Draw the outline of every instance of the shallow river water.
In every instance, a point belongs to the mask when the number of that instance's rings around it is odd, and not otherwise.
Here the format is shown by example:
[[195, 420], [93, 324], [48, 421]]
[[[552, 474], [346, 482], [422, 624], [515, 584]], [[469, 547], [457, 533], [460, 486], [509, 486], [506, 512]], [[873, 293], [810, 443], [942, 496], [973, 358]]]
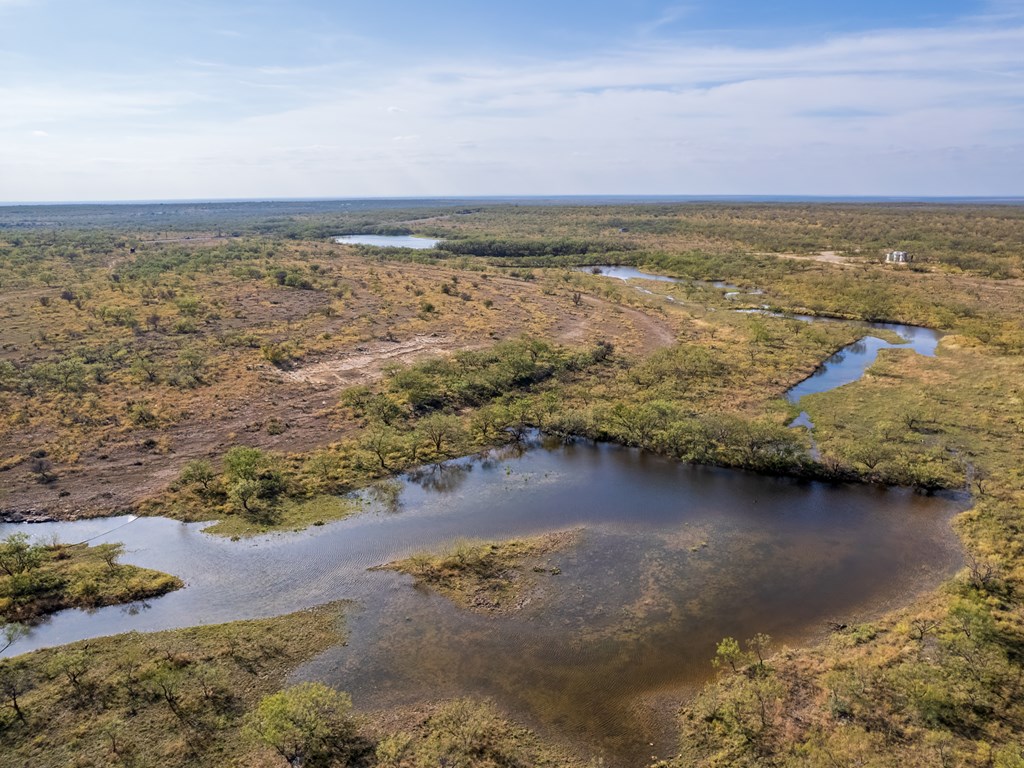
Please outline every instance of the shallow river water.
[[[960, 563], [958, 545], [947, 521], [963, 506], [962, 500], [866, 486], [831, 485], [684, 465], [624, 447], [580, 442], [504, 450], [454, 462], [404, 479], [399, 511], [373, 511], [309, 531], [234, 542], [202, 533], [199, 525], [154, 518], [107, 519], [31, 526], [32, 535], [70, 540], [124, 541], [127, 561], [182, 576], [188, 587], [145, 604], [58, 613], [10, 650], [14, 653], [89, 637], [135, 630], [145, 631], [280, 614], [342, 598], [356, 601], [349, 618], [350, 641], [306, 666], [297, 676], [324, 679], [351, 693], [358, 708], [371, 710], [468, 693], [485, 694], [543, 733], [604, 754], [612, 764], [645, 764], [651, 754], [668, 755], [672, 748], [672, 718], [665, 701], [708, 676], [715, 643], [724, 636], [748, 637], [762, 631], [791, 644], [813, 638], [830, 619], [845, 621], [896, 605], [947, 577]], [[407, 575], [366, 569], [464, 537], [501, 538], [583, 527], [579, 545], [550, 559], [562, 572], [545, 576], [546, 594], [513, 616], [488, 618], [464, 612], [443, 598], [415, 589]]]

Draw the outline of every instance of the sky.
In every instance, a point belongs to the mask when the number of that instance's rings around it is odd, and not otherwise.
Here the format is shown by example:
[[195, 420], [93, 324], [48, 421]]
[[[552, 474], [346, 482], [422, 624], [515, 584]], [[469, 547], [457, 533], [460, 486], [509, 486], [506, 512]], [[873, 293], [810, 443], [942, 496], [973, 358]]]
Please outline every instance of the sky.
[[0, 0], [0, 202], [37, 201], [597, 194], [716, 195], [1024, 196], [1024, 0], [694, 0], [687, 2], [580, 0], [418, 0], [248, 0], [175, 0]]

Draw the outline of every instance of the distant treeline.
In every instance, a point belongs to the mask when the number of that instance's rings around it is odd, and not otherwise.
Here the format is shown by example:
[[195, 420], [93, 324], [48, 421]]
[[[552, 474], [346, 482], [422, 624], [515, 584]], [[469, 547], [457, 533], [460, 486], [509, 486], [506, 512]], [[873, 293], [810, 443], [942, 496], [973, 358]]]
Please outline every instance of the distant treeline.
[[437, 249], [458, 255], [468, 255], [495, 258], [513, 258], [575, 256], [582, 256], [627, 251], [635, 249], [633, 244], [617, 241], [562, 238], [528, 240], [518, 239], [465, 238], [461, 239], [442, 240]]

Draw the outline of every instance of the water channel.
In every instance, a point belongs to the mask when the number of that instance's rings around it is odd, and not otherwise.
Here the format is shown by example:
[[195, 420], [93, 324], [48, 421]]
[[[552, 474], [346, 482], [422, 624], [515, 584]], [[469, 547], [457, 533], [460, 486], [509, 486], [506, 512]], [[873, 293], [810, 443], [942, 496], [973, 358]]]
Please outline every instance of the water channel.
[[[591, 745], [611, 758], [649, 753], [648, 742], [670, 751], [672, 721], [656, 700], [707, 678], [715, 642], [725, 635], [744, 637], [767, 631], [781, 642], [800, 643], [812, 638], [829, 619], [846, 621], [896, 605], [946, 578], [959, 564], [958, 545], [947, 521], [964, 505], [957, 499], [868, 486], [831, 485], [685, 465], [631, 449], [581, 442], [493, 452], [404, 478], [400, 512], [374, 511], [309, 531], [234, 542], [202, 533], [201, 526], [157, 518], [88, 520], [32, 526], [33, 535], [72, 541], [124, 541], [129, 562], [173, 573], [185, 579], [187, 588], [146, 603], [56, 614], [10, 650], [15, 653], [99, 635], [161, 629], [280, 614], [342, 598], [354, 600], [349, 644], [326, 654], [301, 672], [349, 690], [359, 708], [371, 710], [467, 692], [488, 695], [545, 733]], [[585, 529], [577, 547], [552, 558], [562, 574], [547, 576], [547, 596], [512, 617], [487, 618], [464, 612], [445, 599], [413, 589], [408, 576], [366, 569], [462, 537], [503, 538], [577, 527]], [[0, 536], [19, 529], [5, 524]]]

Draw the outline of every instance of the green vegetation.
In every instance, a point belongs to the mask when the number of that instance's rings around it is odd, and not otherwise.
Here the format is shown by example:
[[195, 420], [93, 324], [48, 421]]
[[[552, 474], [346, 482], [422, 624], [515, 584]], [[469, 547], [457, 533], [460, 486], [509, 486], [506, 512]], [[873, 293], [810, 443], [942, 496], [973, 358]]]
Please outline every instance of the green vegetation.
[[469, 700], [458, 700], [442, 705], [412, 728], [386, 737], [379, 742], [376, 749], [377, 765], [381, 768], [431, 768], [441, 765], [457, 768], [494, 768], [518, 766], [534, 766], [542, 768], [577, 764], [542, 743], [534, 734], [502, 717], [492, 706]]
[[350, 762], [359, 745], [355, 736], [355, 724], [351, 715], [352, 705], [350, 697], [319, 683], [303, 683], [265, 697], [247, 717], [246, 728], [261, 742], [273, 748], [290, 765], [316, 766]]
[[338, 606], [327, 606], [282, 617], [141, 635], [135, 633], [73, 644], [0, 661], [0, 766], [85, 766], [132, 765], [192, 766], [278, 764], [264, 759], [259, 741], [242, 732], [247, 712], [256, 708], [262, 697], [279, 690], [292, 668], [342, 639]]
[[[392, 366], [387, 372], [385, 392], [363, 386], [347, 389], [340, 398], [349, 418], [362, 424], [353, 437], [302, 457], [284, 457], [250, 446], [234, 446], [224, 456], [220, 473], [206, 460], [193, 460], [184, 466], [171, 492], [148, 502], [146, 511], [192, 520], [222, 519], [208, 531], [228, 535], [249, 535], [270, 530], [289, 530], [345, 517], [357, 508], [357, 501], [337, 495], [369, 485], [380, 478], [423, 464], [460, 456], [472, 449], [522, 437], [544, 417], [529, 401], [515, 397], [551, 380], [566, 382], [607, 361], [612, 346], [601, 342], [589, 351], [568, 350], [525, 337], [481, 351], [467, 351], [405, 367]], [[465, 409], [487, 405], [486, 410], [469, 413]], [[554, 401], [543, 400], [549, 412]]]
[[543, 557], [570, 547], [577, 541], [580, 531], [562, 531], [537, 537], [489, 543], [459, 541], [441, 553], [422, 553], [380, 567], [409, 574], [415, 578], [417, 584], [434, 589], [463, 607], [482, 613], [506, 613], [520, 609], [541, 591], [541, 574], [558, 575], [561, 570], [556, 566], [540, 565]]
[[90, 546], [83, 544], [32, 544], [26, 534], [15, 533], [0, 541], [0, 621], [14, 623], [35, 621], [48, 614], [70, 607], [89, 608], [124, 603], [158, 596], [183, 586], [180, 580], [170, 575], [116, 562], [124, 550], [122, 545], [109, 543]]
[[460, 408], [482, 405], [506, 393], [527, 388], [557, 375], [583, 370], [606, 359], [611, 351], [610, 345], [599, 343], [593, 350], [571, 354], [538, 339], [525, 338], [498, 345], [488, 350], [456, 352], [450, 359], [439, 359], [404, 369], [394, 369], [390, 376], [390, 388], [416, 412], [434, 411], [446, 408]]
[[320, 495], [307, 498], [290, 498], [282, 500], [273, 509], [273, 516], [254, 521], [242, 515], [228, 513], [216, 523], [203, 530], [208, 533], [232, 537], [246, 537], [274, 531], [298, 531], [312, 526], [316, 526], [348, 517], [359, 509], [358, 502], [352, 498], [327, 495]]
[[[837, 251], [859, 262], [875, 263], [886, 251], [897, 249], [912, 252], [917, 268], [935, 266], [958, 271], [970, 271], [998, 278], [1022, 276], [1024, 265], [1019, 247], [1024, 216], [1019, 205], [846, 204], [730, 204], [696, 203], [619, 206], [594, 206], [547, 208], [488, 206], [470, 217], [434, 219], [420, 229], [424, 234], [475, 243], [486, 238], [497, 244], [530, 243], [519, 251], [522, 256], [570, 254], [583, 257], [603, 250], [624, 252], [624, 263], [645, 263], [650, 253], [686, 260], [696, 272], [690, 276], [716, 279], [728, 276], [720, 270], [734, 271], [738, 263], [753, 272], [778, 275], [808, 267], [772, 259], [772, 254], [813, 254], [823, 251]], [[478, 244], [466, 248], [467, 253], [487, 254]], [[575, 243], [575, 248], [557, 248], [560, 243]], [[446, 242], [442, 247], [453, 251], [458, 247]], [[497, 255], [515, 256], [511, 248]], [[541, 239], [553, 244], [545, 249]]]

